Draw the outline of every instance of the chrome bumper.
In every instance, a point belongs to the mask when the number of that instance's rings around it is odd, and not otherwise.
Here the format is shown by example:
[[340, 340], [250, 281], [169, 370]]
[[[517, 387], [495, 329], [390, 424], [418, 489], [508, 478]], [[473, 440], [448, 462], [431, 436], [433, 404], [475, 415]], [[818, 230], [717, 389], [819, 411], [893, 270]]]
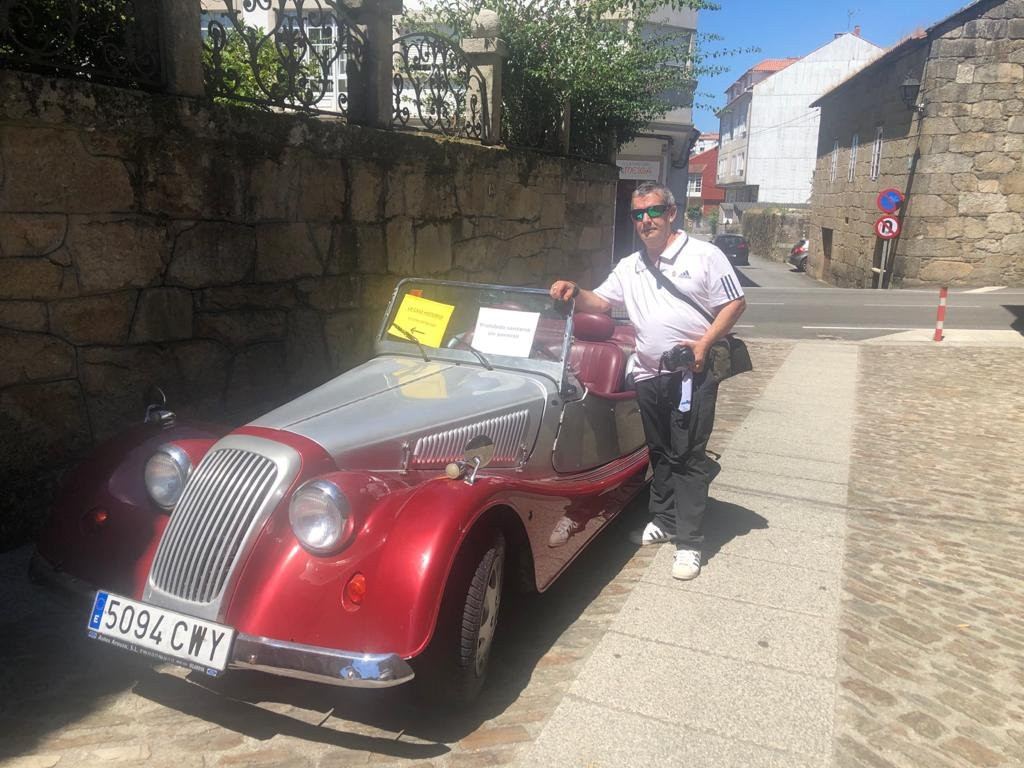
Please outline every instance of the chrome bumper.
[[[409, 663], [396, 654], [370, 654], [312, 646], [238, 633], [235, 638], [229, 668], [254, 670], [276, 675], [348, 687], [372, 688], [391, 687], [407, 682], [415, 676]], [[33, 552], [29, 566], [30, 577], [35, 581], [91, 600], [95, 595], [96, 589], [85, 582], [57, 569], [37, 552]]]
[[342, 686], [366, 688], [390, 687], [407, 682], [414, 677], [413, 670], [406, 661], [396, 654], [367, 654], [299, 644], [269, 638], [238, 634], [235, 639], [229, 666], [233, 668], [258, 670], [267, 673]]

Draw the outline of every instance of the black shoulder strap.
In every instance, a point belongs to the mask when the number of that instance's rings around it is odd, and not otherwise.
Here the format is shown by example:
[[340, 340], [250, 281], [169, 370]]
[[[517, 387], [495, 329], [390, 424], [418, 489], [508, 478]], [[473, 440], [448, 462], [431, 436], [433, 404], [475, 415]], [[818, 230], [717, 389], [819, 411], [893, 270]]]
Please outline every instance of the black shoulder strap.
[[713, 323], [716, 318], [695, 302], [695, 301], [678, 290], [678, 288], [658, 269], [651, 263], [645, 251], [641, 249], [640, 254], [647, 268], [650, 272], [661, 288], [665, 289], [672, 295], [688, 304], [704, 317], [709, 323]]

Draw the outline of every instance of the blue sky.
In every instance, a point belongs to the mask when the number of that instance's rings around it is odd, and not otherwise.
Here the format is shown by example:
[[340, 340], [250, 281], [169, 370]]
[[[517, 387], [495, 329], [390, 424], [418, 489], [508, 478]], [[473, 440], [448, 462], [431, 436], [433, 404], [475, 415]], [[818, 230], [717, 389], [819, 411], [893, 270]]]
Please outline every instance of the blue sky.
[[697, 98], [694, 110], [694, 123], [702, 132], [718, 132], [718, 121], [712, 112], [725, 104], [724, 91], [747, 69], [764, 58], [782, 58], [805, 55], [833, 38], [834, 33], [847, 31], [859, 24], [863, 38], [886, 49], [918, 28], [927, 27], [969, 4], [968, 0], [805, 0], [718, 0], [722, 10], [700, 12], [698, 33], [717, 33], [725, 39], [720, 43], [706, 43], [708, 47], [741, 48], [756, 46], [761, 49], [759, 53], [743, 54], [720, 59], [729, 71], [714, 77], [705, 77], [698, 83], [698, 91], [712, 95]]

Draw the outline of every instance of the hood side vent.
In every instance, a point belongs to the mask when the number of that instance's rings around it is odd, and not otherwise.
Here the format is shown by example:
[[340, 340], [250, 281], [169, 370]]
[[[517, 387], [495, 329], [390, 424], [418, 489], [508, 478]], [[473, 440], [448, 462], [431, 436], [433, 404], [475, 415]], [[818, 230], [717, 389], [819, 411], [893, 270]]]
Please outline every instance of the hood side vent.
[[490, 467], [513, 467], [518, 465], [529, 420], [529, 411], [523, 409], [421, 437], [416, 442], [410, 464], [411, 468], [427, 468], [442, 467], [449, 463], [462, 459], [466, 443], [477, 435], [486, 435], [494, 441], [495, 451]]

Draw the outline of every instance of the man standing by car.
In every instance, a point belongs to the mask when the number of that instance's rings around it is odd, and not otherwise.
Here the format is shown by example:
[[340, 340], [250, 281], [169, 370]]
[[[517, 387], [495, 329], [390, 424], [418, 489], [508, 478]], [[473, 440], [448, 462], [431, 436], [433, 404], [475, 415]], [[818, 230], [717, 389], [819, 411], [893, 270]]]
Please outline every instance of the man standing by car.
[[[636, 331], [637, 366], [634, 370], [637, 395], [653, 472], [650, 494], [651, 521], [638, 537], [642, 546], [675, 540], [677, 549], [672, 570], [673, 578], [688, 580], [699, 575], [711, 463], [705, 451], [713, 426], [718, 383], [704, 368], [712, 345], [726, 335], [745, 309], [744, 293], [728, 260], [720, 249], [672, 227], [678, 213], [672, 191], [661, 185], [644, 182], [632, 194], [631, 215], [642, 249], [621, 260], [602, 284], [593, 291], [583, 290], [570, 281], [555, 281], [549, 290], [553, 299], [576, 299], [576, 311], [604, 313], [614, 306], [624, 307]], [[662, 369], [662, 354], [682, 345], [692, 350], [693, 359], [688, 368], [669, 372]], [[663, 286], [665, 280], [714, 318], [713, 322]], [[656, 278], [651, 270], [659, 270], [661, 278]]]

